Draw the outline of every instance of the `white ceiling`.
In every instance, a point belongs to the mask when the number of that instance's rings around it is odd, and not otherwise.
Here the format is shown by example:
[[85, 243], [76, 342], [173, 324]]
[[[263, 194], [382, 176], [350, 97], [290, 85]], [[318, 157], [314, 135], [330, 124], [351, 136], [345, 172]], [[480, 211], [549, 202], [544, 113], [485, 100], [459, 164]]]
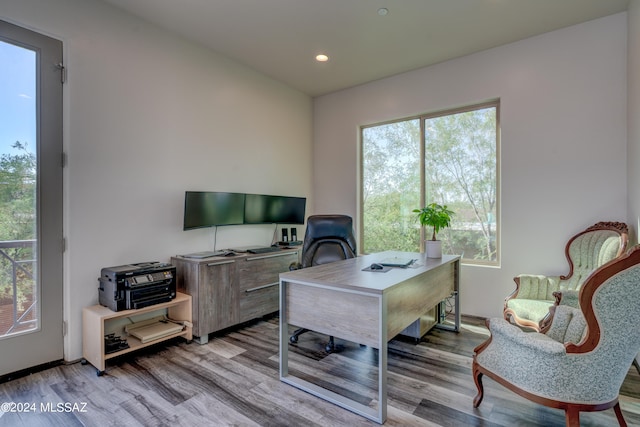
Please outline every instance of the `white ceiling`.
[[[531, 36], [627, 10], [628, 0], [103, 0], [231, 58], [312, 96], [320, 95], [526, 38]], [[331, 59], [325, 63], [317, 63], [314, 58], [317, 53], [326, 53]], [[377, 11], [384, 6], [390, 12], [385, 16], [380, 16]]]

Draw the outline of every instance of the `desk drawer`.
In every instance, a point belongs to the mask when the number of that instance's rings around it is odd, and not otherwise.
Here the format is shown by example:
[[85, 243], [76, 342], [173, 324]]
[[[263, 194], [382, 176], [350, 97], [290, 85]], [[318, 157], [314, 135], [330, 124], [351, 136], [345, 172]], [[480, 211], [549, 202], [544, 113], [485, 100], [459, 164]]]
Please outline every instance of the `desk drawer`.
[[298, 251], [293, 252], [273, 253], [251, 255], [240, 261], [238, 266], [239, 282], [240, 290], [241, 294], [248, 290], [254, 290], [263, 286], [279, 282], [279, 273], [288, 271], [290, 264], [298, 261]]
[[247, 289], [241, 291], [240, 300], [240, 309], [241, 317], [240, 321], [242, 322], [268, 314], [279, 310], [279, 282], [275, 282]]

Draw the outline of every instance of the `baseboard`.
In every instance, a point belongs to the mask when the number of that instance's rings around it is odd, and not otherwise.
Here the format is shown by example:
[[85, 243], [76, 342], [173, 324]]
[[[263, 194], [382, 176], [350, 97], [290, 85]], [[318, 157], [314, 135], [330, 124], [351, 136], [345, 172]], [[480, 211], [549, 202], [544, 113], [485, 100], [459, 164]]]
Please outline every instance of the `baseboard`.
[[61, 365], [65, 362], [61, 358], [61, 360], [54, 361], [32, 367], [14, 372], [3, 375], [0, 376], [0, 384], [30, 375], [41, 371]]

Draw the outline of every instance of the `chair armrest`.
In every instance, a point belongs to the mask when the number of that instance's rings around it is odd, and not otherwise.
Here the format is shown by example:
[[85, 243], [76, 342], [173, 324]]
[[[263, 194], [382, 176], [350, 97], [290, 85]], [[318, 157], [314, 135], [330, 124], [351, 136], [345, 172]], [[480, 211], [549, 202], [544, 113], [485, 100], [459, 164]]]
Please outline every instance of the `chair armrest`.
[[576, 308], [579, 308], [579, 290], [562, 290], [564, 291], [559, 291], [552, 293], [556, 299], [556, 305], [565, 305]]
[[565, 345], [541, 333], [535, 332], [525, 332], [518, 327], [501, 318], [493, 318], [488, 321], [488, 325], [492, 336], [492, 342], [496, 343], [501, 342], [501, 348], [505, 348], [507, 352], [514, 350], [514, 346], [541, 352], [551, 355], [566, 354]]
[[522, 299], [545, 300], [554, 300], [553, 293], [554, 292], [559, 290], [560, 276], [551, 276], [524, 274], [522, 274], [515, 277], [516, 289], [507, 299], [517, 298]]
[[579, 309], [579, 290], [565, 290], [563, 291], [552, 292], [555, 299], [554, 305], [550, 307], [549, 312], [539, 323], [540, 327], [539, 332], [546, 334], [550, 327], [555, 315], [556, 306], [562, 305], [574, 308]]

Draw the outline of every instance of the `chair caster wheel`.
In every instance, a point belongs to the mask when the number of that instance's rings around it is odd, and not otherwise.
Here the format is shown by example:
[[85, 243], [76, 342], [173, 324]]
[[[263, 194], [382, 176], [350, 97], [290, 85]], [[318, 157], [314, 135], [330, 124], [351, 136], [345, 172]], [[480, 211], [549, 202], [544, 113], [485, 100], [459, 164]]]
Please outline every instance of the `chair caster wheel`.
[[294, 336], [291, 336], [289, 339], [290, 343], [295, 344], [298, 342], [298, 337]]
[[331, 353], [335, 351], [336, 349], [334, 338], [335, 337], [331, 336], [330, 335], [329, 340], [325, 347], [325, 351], [328, 353]]

